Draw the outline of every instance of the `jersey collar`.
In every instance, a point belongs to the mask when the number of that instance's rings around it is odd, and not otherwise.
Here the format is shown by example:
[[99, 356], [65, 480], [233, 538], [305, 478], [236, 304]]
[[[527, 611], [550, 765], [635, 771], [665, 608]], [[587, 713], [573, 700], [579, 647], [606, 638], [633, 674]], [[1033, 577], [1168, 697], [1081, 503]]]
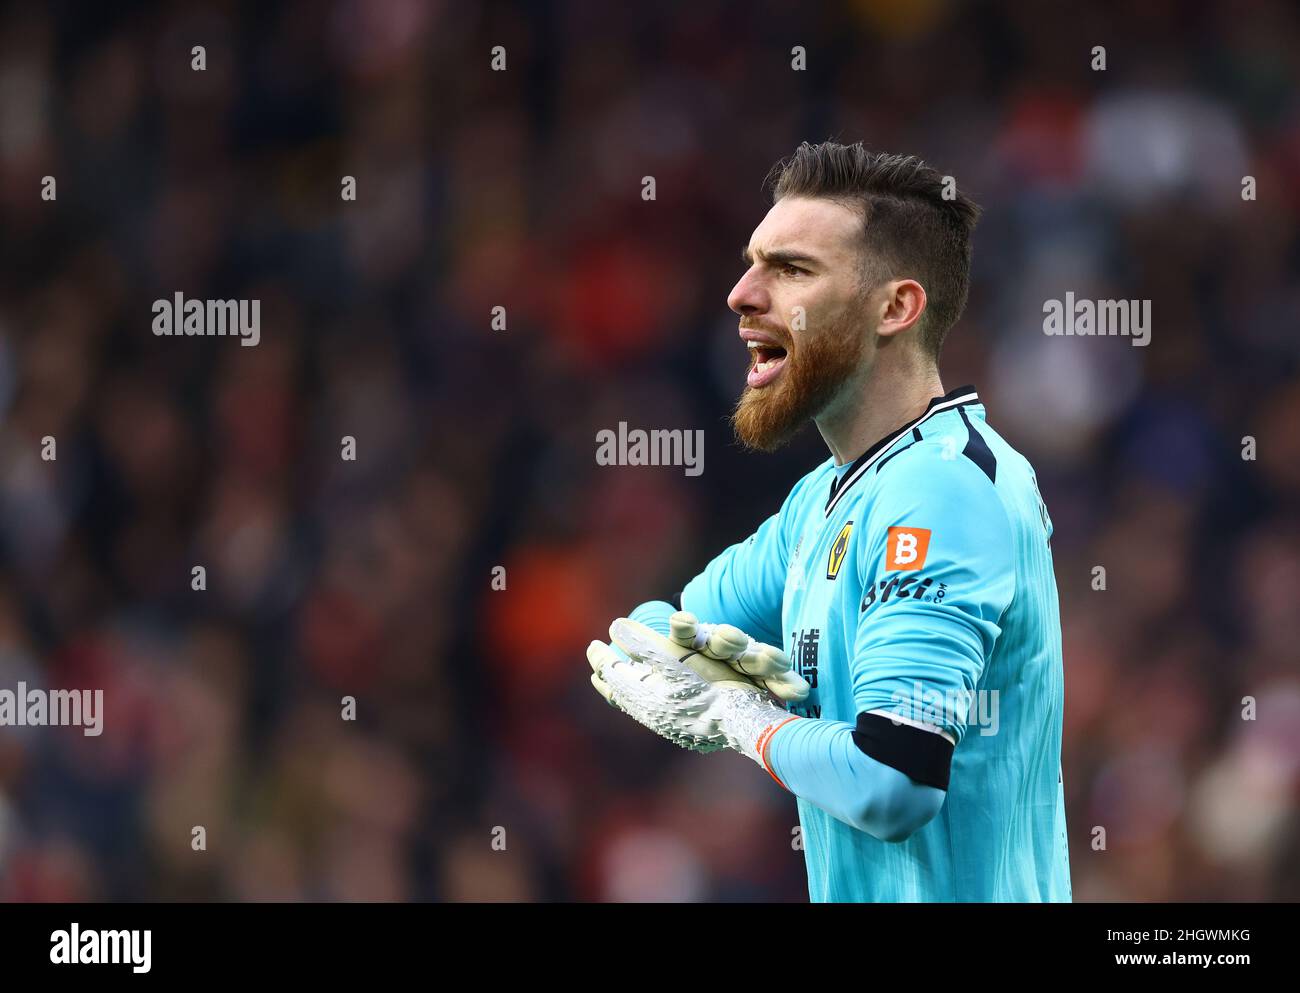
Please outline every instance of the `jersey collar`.
[[968, 404], [980, 403], [975, 387], [968, 385], [955, 389], [940, 397], [932, 398], [921, 415], [887, 435], [868, 448], [851, 466], [848, 472], [832, 481], [825, 512], [828, 517], [840, 499], [880, 458], [898, 440], [907, 433], [916, 431], [919, 439], [919, 426], [936, 414]]

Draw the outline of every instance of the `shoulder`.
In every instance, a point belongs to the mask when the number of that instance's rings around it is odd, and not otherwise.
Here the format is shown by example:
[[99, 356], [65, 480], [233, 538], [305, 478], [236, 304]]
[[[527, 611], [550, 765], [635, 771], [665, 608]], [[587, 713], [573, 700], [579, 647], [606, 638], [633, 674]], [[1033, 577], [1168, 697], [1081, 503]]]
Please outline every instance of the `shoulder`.
[[889, 517], [921, 510], [959, 518], [992, 518], [994, 523], [1005, 522], [1005, 513], [996, 484], [996, 461], [992, 451], [970, 440], [964, 433], [939, 431], [911, 444], [880, 465], [861, 495], [872, 518]]
[[989, 459], [979, 444], [972, 445], [969, 438], [954, 432], [928, 436], [906, 447], [893, 458], [882, 464], [872, 480], [875, 495], [899, 493], [921, 485], [945, 491], [956, 490], [967, 496], [995, 494], [996, 465], [989, 465]]
[[996, 485], [979, 461], [963, 454], [964, 443], [955, 445], [943, 431], [915, 442], [884, 464], [860, 495], [865, 534], [858, 550], [865, 575], [883, 563], [886, 571], [914, 569], [925, 565], [927, 550], [932, 564], [946, 562], [982, 563], [981, 571], [995, 572], [1010, 566], [1014, 542], [1011, 522]]

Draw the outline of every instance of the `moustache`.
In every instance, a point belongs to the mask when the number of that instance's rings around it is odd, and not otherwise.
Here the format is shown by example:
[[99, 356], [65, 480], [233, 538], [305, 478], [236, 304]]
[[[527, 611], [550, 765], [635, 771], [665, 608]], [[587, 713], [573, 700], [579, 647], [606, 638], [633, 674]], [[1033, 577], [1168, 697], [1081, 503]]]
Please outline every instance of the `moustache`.
[[772, 342], [788, 351], [792, 351], [793, 339], [787, 334], [783, 328], [772, 328], [742, 323], [738, 326], [738, 331], [751, 331], [760, 333], [770, 338]]

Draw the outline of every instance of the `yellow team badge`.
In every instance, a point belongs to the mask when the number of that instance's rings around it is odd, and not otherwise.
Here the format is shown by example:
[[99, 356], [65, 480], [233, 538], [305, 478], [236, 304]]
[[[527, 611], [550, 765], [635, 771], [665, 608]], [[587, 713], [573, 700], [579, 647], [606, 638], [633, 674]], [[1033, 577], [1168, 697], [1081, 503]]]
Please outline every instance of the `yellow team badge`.
[[853, 521], [848, 521], [838, 535], [830, 551], [826, 576], [827, 580], [835, 580], [845, 558]]

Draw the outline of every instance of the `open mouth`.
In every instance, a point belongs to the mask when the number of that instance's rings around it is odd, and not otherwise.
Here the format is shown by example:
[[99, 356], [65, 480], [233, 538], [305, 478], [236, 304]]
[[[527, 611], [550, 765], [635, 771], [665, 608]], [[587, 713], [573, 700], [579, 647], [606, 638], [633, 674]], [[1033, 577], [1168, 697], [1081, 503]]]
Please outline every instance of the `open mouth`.
[[751, 340], [747, 342], [752, 360], [746, 383], [751, 387], [758, 388], [770, 383], [779, 375], [787, 360], [787, 353], [785, 349], [777, 345], [761, 341]]

